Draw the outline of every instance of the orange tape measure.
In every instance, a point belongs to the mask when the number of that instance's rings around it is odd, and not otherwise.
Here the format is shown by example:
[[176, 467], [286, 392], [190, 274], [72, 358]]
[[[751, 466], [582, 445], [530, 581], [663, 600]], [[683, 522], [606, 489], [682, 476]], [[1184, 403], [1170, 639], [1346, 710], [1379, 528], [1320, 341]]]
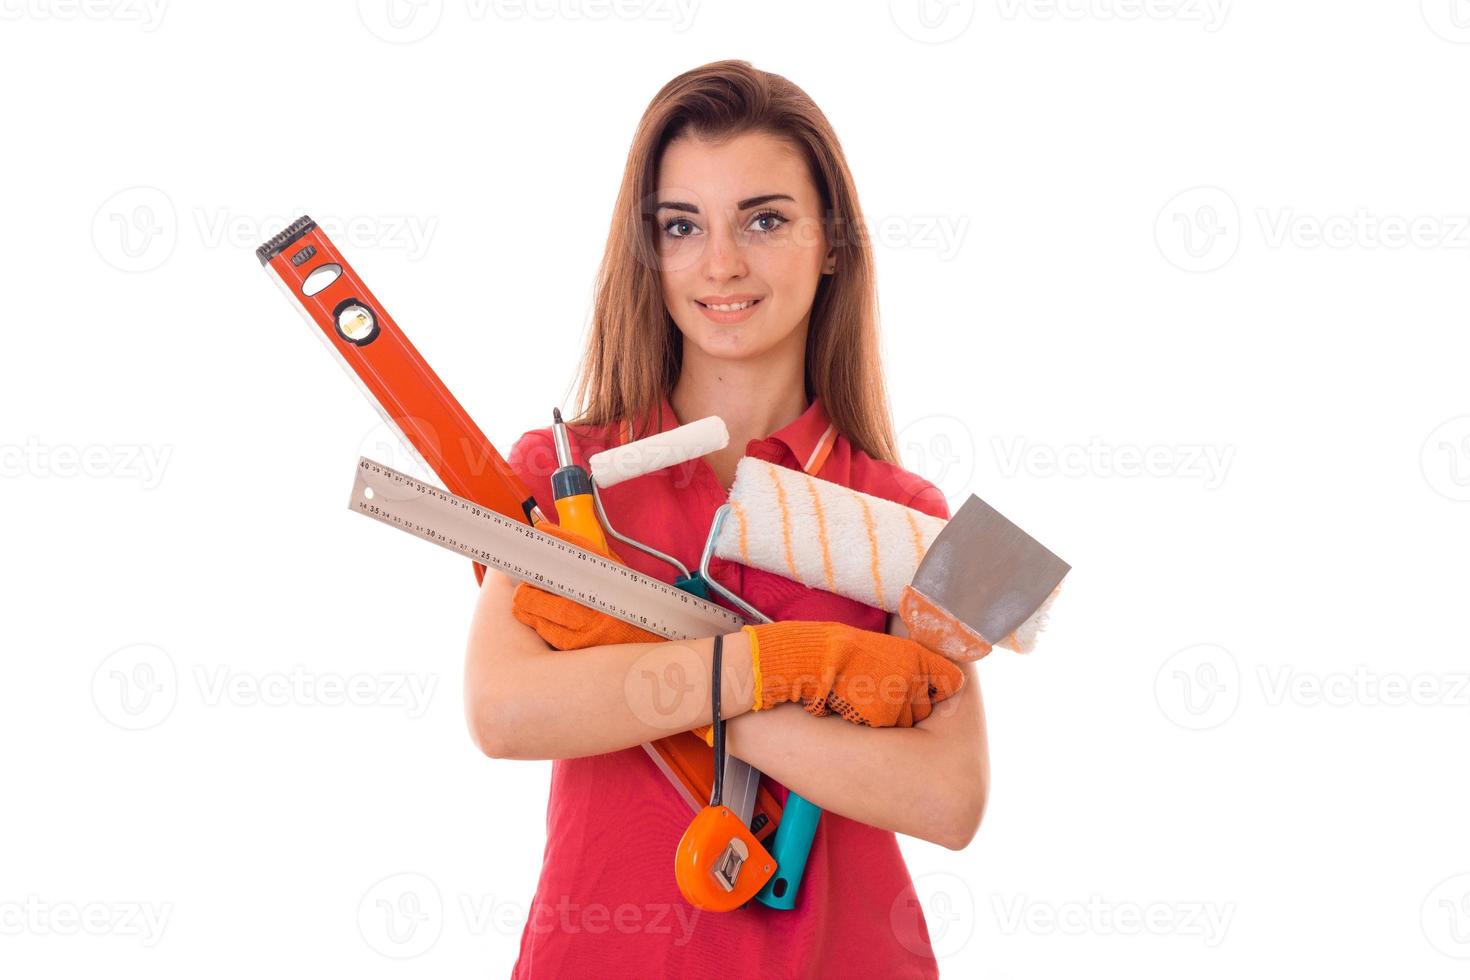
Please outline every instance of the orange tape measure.
[[723, 635], [716, 633], [713, 645], [711, 695], [715, 774], [709, 805], [699, 812], [684, 833], [676, 851], [675, 868], [676, 881], [684, 897], [696, 908], [712, 911], [732, 911], [755, 897], [775, 873], [776, 862], [739, 817], [724, 804], [722, 771], [726, 754], [724, 745], [725, 723], [721, 716], [720, 699]]

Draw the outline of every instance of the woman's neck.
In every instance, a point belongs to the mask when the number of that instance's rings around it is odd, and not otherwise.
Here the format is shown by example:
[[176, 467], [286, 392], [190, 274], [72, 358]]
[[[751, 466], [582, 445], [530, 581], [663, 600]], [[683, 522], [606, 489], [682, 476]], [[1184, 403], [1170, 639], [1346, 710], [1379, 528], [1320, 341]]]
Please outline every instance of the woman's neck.
[[763, 439], [800, 417], [809, 405], [805, 393], [803, 356], [754, 362], [709, 358], [687, 343], [681, 373], [668, 400], [680, 424], [717, 414], [724, 422], [731, 438], [727, 447], [705, 457], [726, 489], [733, 480], [735, 468], [749, 441]]

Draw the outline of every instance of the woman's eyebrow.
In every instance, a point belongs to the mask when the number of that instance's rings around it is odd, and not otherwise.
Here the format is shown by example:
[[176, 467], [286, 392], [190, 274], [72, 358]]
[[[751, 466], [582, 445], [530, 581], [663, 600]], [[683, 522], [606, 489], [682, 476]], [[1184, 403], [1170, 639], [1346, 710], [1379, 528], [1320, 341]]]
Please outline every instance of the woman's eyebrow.
[[[762, 195], [746, 199], [737, 203], [737, 210], [746, 210], [774, 200], [785, 200], [795, 203], [795, 199], [791, 195], [777, 193]], [[687, 202], [667, 201], [658, 203], [655, 210], [677, 210], [700, 214], [700, 209], [695, 205]]]

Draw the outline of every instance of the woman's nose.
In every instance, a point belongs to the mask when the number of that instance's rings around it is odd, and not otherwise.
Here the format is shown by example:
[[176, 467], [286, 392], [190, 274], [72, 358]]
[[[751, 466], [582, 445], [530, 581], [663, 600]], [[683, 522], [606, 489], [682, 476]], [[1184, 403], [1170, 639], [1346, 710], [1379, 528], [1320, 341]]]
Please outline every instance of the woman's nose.
[[728, 223], [724, 223], [722, 227], [711, 232], [707, 239], [707, 246], [703, 257], [705, 277], [712, 280], [722, 280], [745, 275], [746, 270], [742, 244]]

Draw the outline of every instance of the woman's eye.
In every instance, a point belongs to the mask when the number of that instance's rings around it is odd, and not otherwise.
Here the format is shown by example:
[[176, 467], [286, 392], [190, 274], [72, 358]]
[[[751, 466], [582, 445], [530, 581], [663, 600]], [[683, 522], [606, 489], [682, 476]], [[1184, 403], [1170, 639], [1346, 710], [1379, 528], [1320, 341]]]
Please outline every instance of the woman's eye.
[[753, 224], [763, 221], [769, 221], [775, 223], [761, 227], [757, 230], [766, 231], [773, 231], [787, 221], [784, 217], [778, 213], [773, 211], [766, 211], [758, 214], [751, 220]]
[[[676, 218], [663, 223], [662, 229], [666, 237], [676, 239], [689, 237], [698, 229], [688, 219]], [[774, 231], [787, 221], [780, 213], [772, 211], [765, 211], [754, 216], [751, 220], [752, 227], [756, 230], [764, 232], [770, 232]]]

